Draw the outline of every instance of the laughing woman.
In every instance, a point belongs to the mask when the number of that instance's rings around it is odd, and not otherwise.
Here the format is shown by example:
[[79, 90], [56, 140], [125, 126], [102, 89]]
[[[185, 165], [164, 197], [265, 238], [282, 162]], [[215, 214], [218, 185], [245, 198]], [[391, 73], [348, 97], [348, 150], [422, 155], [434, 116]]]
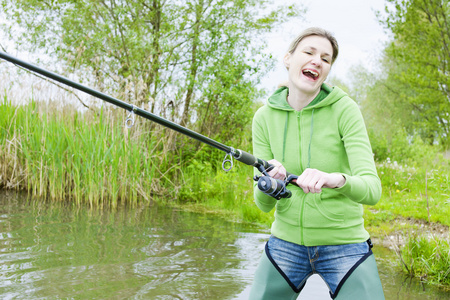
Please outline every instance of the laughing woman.
[[275, 179], [285, 179], [287, 172], [300, 175], [294, 185], [289, 186], [293, 197], [277, 200], [261, 192], [255, 183], [254, 195], [256, 204], [265, 213], [276, 207], [275, 220], [272, 225], [270, 237], [256, 272], [250, 299], [296, 299], [310, 276], [318, 273], [327, 284], [332, 299], [385, 299], [371, 248], [369, 234], [364, 228], [363, 205], [375, 205], [381, 197], [381, 184], [375, 166], [370, 143], [361, 113], [357, 105], [347, 94], [337, 87], [331, 87], [324, 83], [338, 54], [338, 44], [332, 34], [320, 28], [308, 28], [293, 41], [283, 61], [288, 71], [288, 85], [280, 88], [268, 99], [267, 104], [258, 110], [253, 119], [253, 147], [254, 155], [270, 162], [275, 168], [268, 173]]

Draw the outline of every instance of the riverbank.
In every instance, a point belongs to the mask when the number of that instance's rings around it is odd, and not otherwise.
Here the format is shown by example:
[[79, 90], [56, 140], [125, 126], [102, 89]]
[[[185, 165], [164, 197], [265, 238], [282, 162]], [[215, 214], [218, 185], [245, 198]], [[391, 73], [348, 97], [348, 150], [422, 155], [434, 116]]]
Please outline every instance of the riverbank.
[[[75, 205], [101, 209], [106, 207], [133, 206], [154, 201], [184, 210], [216, 214], [235, 222], [258, 224], [268, 229], [273, 219], [273, 212], [267, 214], [260, 211], [253, 202], [253, 168], [236, 162], [231, 172], [224, 172], [221, 168], [223, 152], [196, 145], [186, 138], [178, 136], [171, 131], [138, 120], [132, 129], [124, 128], [122, 111], [107, 109], [81, 114], [69, 108], [49, 109], [47, 105], [33, 103], [23, 106], [15, 106], [5, 100], [0, 107], [0, 188], [15, 190], [26, 190], [29, 194], [57, 202], [69, 201]], [[401, 153], [403, 162], [390, 158], [378, 161], [377, 166], [383, 187], [383, 197], [375, 207], [365, 207], [366, 227], [373, 237], [389, 247], [399, 255], [398, 263], [409, 274], [438, 285], [450, 287], [449, 256], [450, 250], [448, 232], [450, 209], [450, 163], [432, 146], [413, 144], [408, 155]], [[250, 150], [248, 133], [242, 133], [241, 142], [232, 145], [245, 150]]]

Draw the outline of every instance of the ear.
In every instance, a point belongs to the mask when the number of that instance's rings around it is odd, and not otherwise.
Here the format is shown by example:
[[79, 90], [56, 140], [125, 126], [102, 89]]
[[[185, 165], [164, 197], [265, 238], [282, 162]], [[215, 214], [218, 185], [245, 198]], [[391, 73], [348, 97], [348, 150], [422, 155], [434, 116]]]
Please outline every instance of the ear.
[[290, 65], [290, 59], [291, 55], [288, 51], [288, 53], [286, 53], [283, 59], [283, 62], [286, 68], [289, 69]]

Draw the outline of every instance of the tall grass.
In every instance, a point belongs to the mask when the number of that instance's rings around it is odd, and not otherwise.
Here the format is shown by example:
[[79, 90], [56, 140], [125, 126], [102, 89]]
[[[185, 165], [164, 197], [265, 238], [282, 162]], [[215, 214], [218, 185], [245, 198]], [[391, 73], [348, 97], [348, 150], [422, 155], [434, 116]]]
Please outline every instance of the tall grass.
[[423, 281], [425, 281], [439, 285], [450, 287], [450, 241], [443, 239], [439, 239], [425, 235], [420, 235], [414, 234], [409, 237], [401, 252], [403, 266], [407, 272], [412, 276], [418, 277]]
[[[260, 213], [253, 203], [252, 188], [252, 168], [238, 163], [231, 172], [225, 173], [220, 167], [224, 154], [216, 149], [194, 147], [192, 140], [183, 141], [181, 137], [172, 131], [148, 126], [151, 122], [137, 117], [135, 126], [128, 130], [124, 125], [125, 113], [122, 109], [102, 109], [97, 112], [80, 113], [68, 106], [61, 108], [46, 104], [42, 105], [35, 102], [22, 106], [13, 106], [5, 97], [0, 106], [0, 186], [6, 188], [25, 189], [34, 194], [56, 200], [70, 200], [78, 204], [87, 203], [93, 206], [108, 204], [116, 206], [118, 201], [135, 202], [139, 199], [149, 199], [157, 196], [168, 201], [200, 204], [205, 207], [232, 211], [245, 221], [269, 224], [272, 216]], [[395, 156], [378, 163], [378, 170], [383, 186], [383, 198], [375, 208], [380, 211], [381, 221], [398, 216], [422, 219], [449, 225], [450, 203], [449, 161], [438, 157], [428, 145], [418, 144], [408, 150], [410, 154], [402, 157], [414, 155], [419, 157], [397, 162]], [[242, 150], [251, 151], [250, 139], [243, 138]], [[367, 221], [378, 222], [370, 214]]]
[[104, 204], [115, 206], [121, 199], [133, 204], [139, 197], [150, 198], [152, 193], [162, 193], [163, 189], [154, 188], [155, 167], [159, 162], [153, 156], [153, 150], [156, 139], [137, 123], [134, 131], [124, 131], [123, 123], [118, 125], [112, 111], [100, 110], [98, 114], [88, 113], [83, 114], [71, 110], [62, 111], [46, 109], [34, 102], [24, 106], [14, 106], [5, 99], [0, 106], [0, 166], [1, 176], [0, 185], [6, 188], [25, 189], [34, 195], [42, 196], [56, 201], [69, 200], [78, 204], [87, 203], [92, 206], [100, 206]]

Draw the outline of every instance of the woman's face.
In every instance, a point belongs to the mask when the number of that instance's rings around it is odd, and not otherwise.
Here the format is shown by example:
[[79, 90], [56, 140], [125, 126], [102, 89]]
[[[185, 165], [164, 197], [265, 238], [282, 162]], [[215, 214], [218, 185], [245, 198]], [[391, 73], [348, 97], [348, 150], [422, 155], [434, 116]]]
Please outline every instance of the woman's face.
[[305, 38], [297, 45], [297, 47], [293, 53], [287, 53], [284, 58], [284, 64], [288, 70], [289, 78], [289, 89], [296, 89], [302, 93], [313, 94], [318, 91], [330, 72], [333, 50], [332, 46], [329, 40], [320, 36], [313, 35]]

